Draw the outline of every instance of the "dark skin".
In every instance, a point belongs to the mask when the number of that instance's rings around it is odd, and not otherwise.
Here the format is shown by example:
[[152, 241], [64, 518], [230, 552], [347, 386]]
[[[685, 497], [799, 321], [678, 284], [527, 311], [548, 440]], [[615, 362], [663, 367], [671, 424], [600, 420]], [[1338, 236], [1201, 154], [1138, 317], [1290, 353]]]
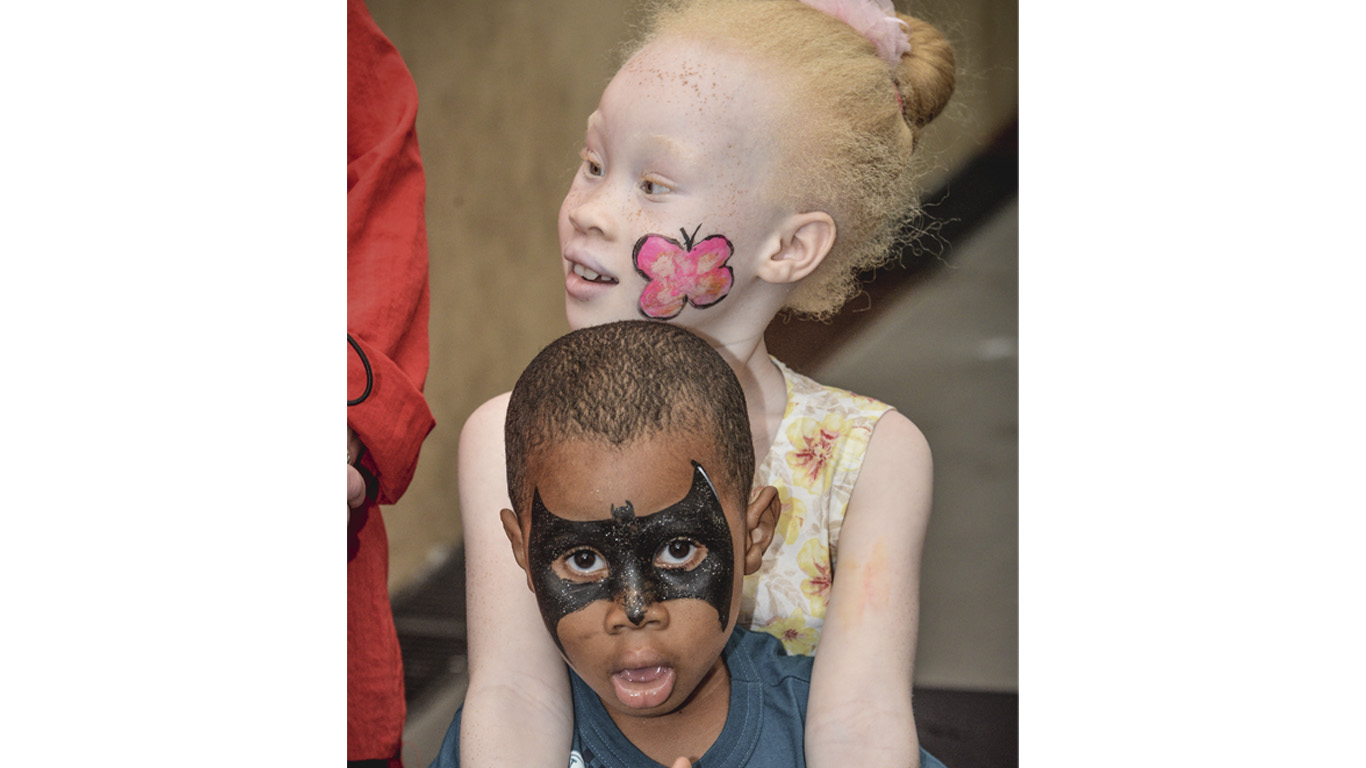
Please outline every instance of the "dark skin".
[[[550, 621], [567, 661], [595, 691], [621, 732], [650, 758], [667, 765], [686, 765], [706, 752], [723, 728], [729, 705], [729, 675], [720, 655], [738, 614], [743, 575], [758, 571], [780, 513], [776, 490], [767, 486], [747, 498], [734, 488], [715, 489], [730, 548], [729, 602], [694, 596], [671, 598], [667, 589], [612, 591]], [[612, 526], [614, 512], [630, 503], [633, 517], [647, 526], [655, 513], [675, 510], [687, 498], [696, 500], [694, 462], [703, 468], [720, 466], [710, 443], [697, 435], [651, 437], [620, 448], [605, 444], [565, 443], [543, 448], [528, 461], [528, 479], [546, 508], [563, 520]], [[579, 553], [592, 542], [538, 565], [531, 553], [533, 515], [502, 510], [502, 520], [516, 558], [540, 604], [548, 570], [567, 582], [592, 584], [611, 580], [614, 558], [619, 573], [624, 566], [621, 554], [605, 544], [590, 554]], [[660, 584], [668, 577], [682, 577], [725, 549], [715, 541], [715, 529], [704, 524], [704, 504], [695, 508], [693, 529], [670, 526], [650, 568]], [[669, 547], [675, 539], [689, 539], [692, 545]], [[720, 623], [718, 602], [727, 609]], [[550, 610], [552, 617], [565, 605]]]
[[611, 519], [588, 522], [565, 520], [546, 508], [538, 493], [533, 492], [531, 537], [528, 546], [533, 572], [539, 574], [536, 594], [548, 630], [559, 644], [557, 625], [567, 614], [582, 609], [595, 600], [622, 600], [629, 620], [638, 625], [643, 622], [647, 604], [662, 600], [693, 598], [706, 601], [716, 608], [719, 626], [724, 629], [729, 613], [734, 570], [729, 527], [715, 489], [703, 468], [694, 462], [692, 487], [686, 497], [667, 508], [638, 518], [630, 501], [611, 509]]

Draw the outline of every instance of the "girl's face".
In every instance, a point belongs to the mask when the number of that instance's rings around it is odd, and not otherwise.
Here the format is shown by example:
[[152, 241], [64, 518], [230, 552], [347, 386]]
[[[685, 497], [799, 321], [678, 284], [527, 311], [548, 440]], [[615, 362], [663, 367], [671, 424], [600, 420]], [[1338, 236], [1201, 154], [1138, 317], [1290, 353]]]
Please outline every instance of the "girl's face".
[[777, 245], [776, 229], [786, 212], [770, 201], [771, 166], [777, 150], [770, 130], [773, 98], [765, 75], [743, 58], [689, 39], [665, 37], [646, 46], [615, 75], [588, 121], [583, 159], [560, 210], [558, 228], [566, 287], [566, 311], [571, 328], [637, 318], [672, 320], [720, 341], [741, 333], [761, 332], [781, 304], [786, 287], [764, 283], [755, 273], [760, 260]]

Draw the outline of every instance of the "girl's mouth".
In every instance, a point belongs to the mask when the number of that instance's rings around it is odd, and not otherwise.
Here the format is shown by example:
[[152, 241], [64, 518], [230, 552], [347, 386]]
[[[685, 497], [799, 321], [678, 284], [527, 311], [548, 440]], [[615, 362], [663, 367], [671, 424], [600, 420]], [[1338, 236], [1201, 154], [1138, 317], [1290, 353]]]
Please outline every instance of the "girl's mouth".
[[618, 282], [616, 279], [602, 275], [587, 267], [578, 263], [574, 263], [572, 267], [573, 273], [583, 279], [590, 282], [609, 284], [613, 284]]
[[615, 694], [622, 704], [633, 709], [649, 709], [662, 705], [671, 695], [675, 682], [675, 673], [672, 667], [657, 665], [654, 666], [622, 670], [612, 675], [611, 680]]

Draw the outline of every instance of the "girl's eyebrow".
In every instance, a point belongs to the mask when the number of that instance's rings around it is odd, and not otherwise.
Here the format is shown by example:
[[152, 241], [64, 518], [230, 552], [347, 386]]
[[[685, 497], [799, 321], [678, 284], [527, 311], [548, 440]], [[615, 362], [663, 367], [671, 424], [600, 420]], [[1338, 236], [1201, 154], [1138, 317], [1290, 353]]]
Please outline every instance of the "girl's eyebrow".
[[651, 134], [641, 137], [649, 146], [649, 148], [666, 156], [665, 158], [685, 165], [697, 163], [701, 158], [696, 150], [667, 136], [655, 134]]
[[[681, 163], [698, 163], [701, 159], [698, 152], [690, 147], [668, 136], [660, 134], [648, 134], [641, 137], [649, 149], [666, 155], [668, 160], [675, 160]], [[600, 110], [596, 110], [586, 119], [586, 133], [590, 136], [600, 134], [604, 127], [605, 119]]]

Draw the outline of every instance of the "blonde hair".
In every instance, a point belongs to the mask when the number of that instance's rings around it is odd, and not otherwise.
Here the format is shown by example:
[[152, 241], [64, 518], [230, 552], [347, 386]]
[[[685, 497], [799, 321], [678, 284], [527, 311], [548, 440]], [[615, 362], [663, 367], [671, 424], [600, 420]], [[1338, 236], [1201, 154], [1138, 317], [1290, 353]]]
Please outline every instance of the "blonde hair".
[[886, 262], [904, 222], [919, 214], [911, 160], [923, 130], [945, 106], [954, 87], [954, 58], [951, 46], [935, 28], [919, 19], [897, 14], [907, 24], [911, 47], [894, 69], [878, 56], [872, 44], [846, 23], [795, 0], [661, 0], [650, 11], [644, 36], [630, 49], [634, 52], [657, 39], [676, 35], [715, 42], [742, 52], [775, 76], [783, 108], [771, 131], [783, 138], [784, 149], [773, 181], [784, 186], [771, 194], [801, 211], [821, 210], [835, 219], [837, 236], [832, 249], [818, 269], [795, 287], [783, 308], [809, 316], [829, 317], [857, 292], [856, 275]]

